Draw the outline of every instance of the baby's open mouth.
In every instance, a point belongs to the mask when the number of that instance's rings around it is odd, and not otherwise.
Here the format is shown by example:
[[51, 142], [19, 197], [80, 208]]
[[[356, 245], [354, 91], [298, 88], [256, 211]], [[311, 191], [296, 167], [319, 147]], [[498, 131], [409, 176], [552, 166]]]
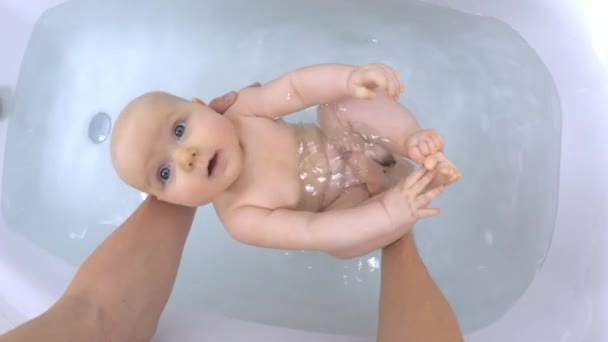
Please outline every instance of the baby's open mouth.
[[218, 157], [218, 153], [216, 152], [210, 160], [207, 168], [209, 177], [212, 176], [214, 170], [217, 164]]

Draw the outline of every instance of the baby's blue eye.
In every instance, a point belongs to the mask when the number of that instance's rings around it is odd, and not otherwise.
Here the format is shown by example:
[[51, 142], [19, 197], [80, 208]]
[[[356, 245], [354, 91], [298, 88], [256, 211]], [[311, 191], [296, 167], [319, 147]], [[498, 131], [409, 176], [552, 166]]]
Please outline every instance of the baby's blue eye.
[[168, 167], [164, 167], [159, 170], [159, 176], [162, 182], [163, 182], [167, 181], [170, 177], [171, 171]]
[[180, 138], [184, 135], [185, 131], [185, 125], [182, 123], [178, 124], [177, 124], [174, 129], [174, 135], [179, 138]]

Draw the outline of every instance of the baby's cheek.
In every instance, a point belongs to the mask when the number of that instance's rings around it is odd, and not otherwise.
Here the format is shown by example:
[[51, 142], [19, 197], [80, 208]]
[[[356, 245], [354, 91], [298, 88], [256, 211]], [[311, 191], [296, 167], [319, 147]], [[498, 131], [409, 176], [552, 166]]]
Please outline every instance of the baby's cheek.
[[170, 193], [168, 197], [172, 198], [172, 203], [195, 207], [196, 206], [201, 206], [207, 204], [208, 200], [206, 192], [199, 184], [183, 184], [180, 186], [176, 186]]
[[169, 195], [168, 197], [166, 193], [152, 191], [147, 193], [151, 196], [152, 196], [161, 201], [171, 203], [176, 203]]

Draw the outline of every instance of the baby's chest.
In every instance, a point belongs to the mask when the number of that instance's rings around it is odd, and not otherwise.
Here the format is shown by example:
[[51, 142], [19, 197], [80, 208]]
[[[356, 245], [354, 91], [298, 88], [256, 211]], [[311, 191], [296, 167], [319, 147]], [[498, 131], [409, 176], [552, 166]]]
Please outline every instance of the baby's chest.
[[292, 129], [288, 125], [277, 122], [263, 122], [248, 128], [244, 133], [243, 141], [246, 154], [245, 160], [244, 179], [247, 185], [246, 197], [256, 205], [272, 208], [293, 208], [298, 205], [300, 198], [300, 185], [298, 174], [297, 141]]

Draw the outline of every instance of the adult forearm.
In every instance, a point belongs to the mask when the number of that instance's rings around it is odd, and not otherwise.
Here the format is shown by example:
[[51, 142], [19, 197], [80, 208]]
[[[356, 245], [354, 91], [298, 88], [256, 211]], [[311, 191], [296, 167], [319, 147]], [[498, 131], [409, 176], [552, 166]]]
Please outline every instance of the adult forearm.
[[456, 318], [447, 301], [433, 281], [418, 254], [411, 234], [408, 234], [395, 243], [385, 248], [382, 255], [382, 270], [378, 342], [458, 342], [463, 340]]
[[184, 245], [194, 214], [194, 209], [180, 207], [148, 198], [129, 219], [112, 233], [83, 264], [61, 298], [46, 312], [0, 337], [1, 342], [32, 341], [63, 342], [68, 341], [135, 341], [149, 341], [155, 333], [160, 315], [166, 304], [173, 286]]
[[105, 334], [133, 340], [145, 340], [151, 337], [155, 332], [160, 315], [166, 304], [174, 284], [184, 245], [190, 229], [195, 209], [176, 206], [149, 198], [137, 209], [133, 215], [110, 236], [83, 264], [65, 293], [66, 297], [84, 298], [99, 307], [106, 329]]
[[[38, 341], [57, 342], [86, 341], [95, 342], [108, 341], [110, 338], [104, 338], [104, 330], [102, 314], [98, 306], [85, 299], [68, 296], [64, 296], [48, 310], [39, 316], [0, 336], [0, 342], [23, 342]], [[126, 341], [126, 339], [113, 339], [116, 341]]]

